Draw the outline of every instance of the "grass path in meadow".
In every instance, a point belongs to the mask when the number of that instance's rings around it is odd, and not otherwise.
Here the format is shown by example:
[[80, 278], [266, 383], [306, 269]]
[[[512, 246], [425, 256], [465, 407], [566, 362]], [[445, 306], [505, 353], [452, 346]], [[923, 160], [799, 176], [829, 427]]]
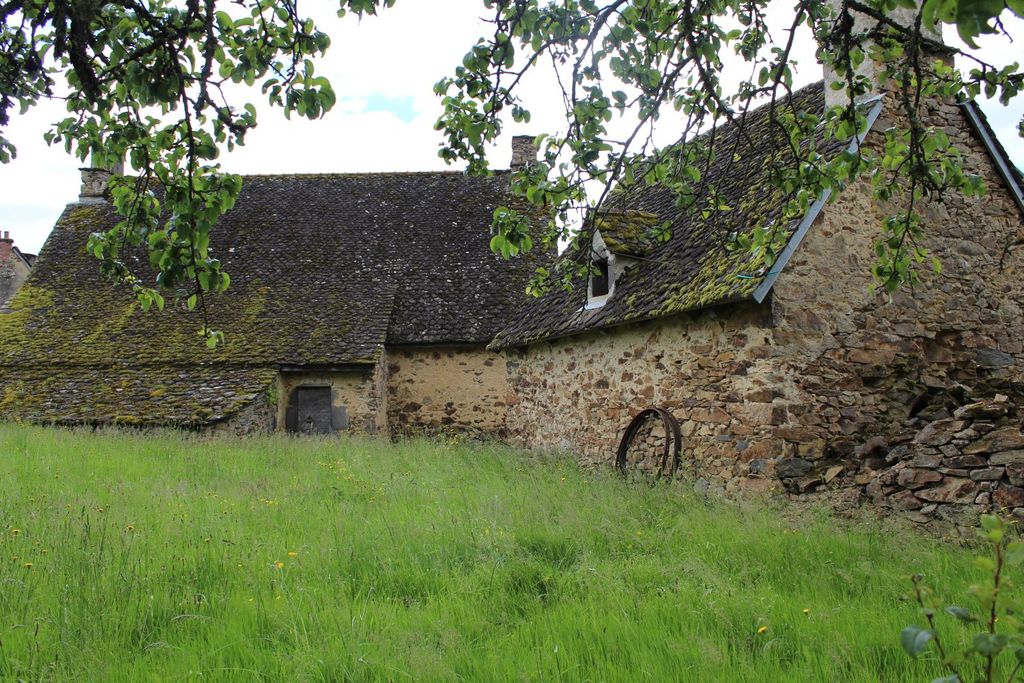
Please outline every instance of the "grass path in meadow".
[[767, 507], [702, 502], [677, 487], [645, 487], [608, 474], [583, 472], [567, 461], [537, 462], [500, 446], [450, 446], [419, 440], [392, 445], [372, 440], [212, 440], [172, 433], [138, 436], [0, 425], [0, 680], [318, 680], [869, 681], [928, 680], [939, 672], [912, 661], [899, 649], [898, 631], [916, 618], [905, 577], [918, 570], [959, 597], [974, 578], [971, 551], [890, 529], [837, 523], [822, 515], [787, 521]]

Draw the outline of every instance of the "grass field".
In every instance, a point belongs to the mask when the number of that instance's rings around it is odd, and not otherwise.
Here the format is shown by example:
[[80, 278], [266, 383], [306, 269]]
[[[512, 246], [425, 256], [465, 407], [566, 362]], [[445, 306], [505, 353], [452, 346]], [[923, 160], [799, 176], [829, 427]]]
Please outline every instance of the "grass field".
[[18, 680], [257, 680], [928, 681], [940, 671], [906, 657], [897, 643], [900, 628], [919, 619], [906, 599], [909, 575], [918, 570], [959, 597], [975, 578], [971, 551], [880, 526], [842, 524], [822, 514], [785, 515], [768, 507], [701, 501], [680, 487], [650, 487], [555, 460], [539, 463], [500, 446], [453, 446], [419, 440], [390, 445], [371, 440], [213, 440], [176, 434], [136, 435], [0, 426], [0, 678]]

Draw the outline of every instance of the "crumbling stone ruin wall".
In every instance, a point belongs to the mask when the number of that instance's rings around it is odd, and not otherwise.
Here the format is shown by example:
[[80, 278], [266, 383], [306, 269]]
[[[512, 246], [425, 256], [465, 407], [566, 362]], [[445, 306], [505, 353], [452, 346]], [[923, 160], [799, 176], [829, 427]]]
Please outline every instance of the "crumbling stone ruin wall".
[[446, 431], [466, 431], [505, 436], [505, 420], [510, 392], [504, 357], [500, 354], [476, 347], [388, 347], [387, 354], [388, 423], [392, 432], [397, 434]]
[[[793, 387], [782, 397], [791, 419], [775, 433], [776, 447], [783, 446], [785, 455], [811, 461], [846, 458], [874, 437], [888, 437], [949, 416], [956, 407], [977, 398], [1019, 393], [1024, 335], [1024, 283], [1021, 278], [1024, 259], [1014, 245], [1024, 239], [1023, 217], [980, 142], [973, 137], [956, 105], [931, 103], [927, 116], [943, 128], [963, 154], [966, 167], [982, 176], [988, 191], [984, 198], [969, 200], [953, 195], [922, 207], [926, 228], [925, 247], [942, 261], [942, 275], [927, 277], [922, 285], [897, 291], [889, 303], [883, 295], [869, 293], [873, 238], [888, 207], [875, 205], [864, 187], [852, 187], [828, 208], [776, 285], [772, 297], [773, 335]], [[804, 467], [799, 461], [783, 467]]]
[[[610, 465], [621, 432], [639, 410], [659, 404], [671, 410], [682, 424], [685, 441], [682, 472], [692, 471], [705, 487], [727, 491], [744, 488], [809, 492], [848, 477], [854, 460], [874, 438], [897, 447], [899, 435], [915, 433], [936, 420], [951, 419], [957, 407], [1003, 392], [1015, 403], [1020, 393], [1024, 345], [1024, 258], [1014, 245], [1024, 240], [1021, 214], [979, 140], [974, 138], [958, 106], [930, 102], [927, 115], [952, 138], [970, 171], [981, 174], [989, 192], [981, 199], [954, 197], [925, 205], [926, 247], [942, 261], [943, 272], [887, 298], [870, 290], [873, 247], [886, 207], [875, 205], [865, 185], [852, 186], [824, 210], [763, 304], [741, 304], [538, 344], [509, 353], [509, 373], [515, 394], [508, 423], [514, 439], [525, 446], [578, 452], [585, 461]], [[974, 498], [988, 492], [969, 475], [939, 472], [945, 481], [958, 478], [979, 484]], [[973, 437], [960, 433], [955, 448], [968, 448]], [[1008, 474], [998, 482], [1016, 487]], [[942, 462], [941, 468], [969, 470]]]
[[[788, 461], [782, 481], [787, 491], [798, 494], [812, 489], [841, 510], [866, 500], [879, 508], [898, 512], [919, 523], [945, 527], [973, 525], [981, 512], [1002, 511], [1024, 521], [1024, 435], [1021, 430], [1020, 404], [1010, 401], [1008, 396], [1000, 394], [994, 397], [968, 403], [955, 409], [950, 416], [927, 422], [916, 431], [912, 428], [886, 437], [874, 436], [839, 462]], [[920, 425], [920, 420], [912, 418], [907, 423]]]

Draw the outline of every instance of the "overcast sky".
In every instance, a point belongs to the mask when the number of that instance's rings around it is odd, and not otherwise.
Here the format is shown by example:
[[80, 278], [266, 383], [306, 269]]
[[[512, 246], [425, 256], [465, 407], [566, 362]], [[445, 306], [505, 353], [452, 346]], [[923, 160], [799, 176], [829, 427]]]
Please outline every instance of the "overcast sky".
[[[278, 111], [260, 109], [260, 126], [248, 135], [246, 146], [222, 158], [226, 170], [242, 173], [273, 173], [432, 170], [446, 168], [436, 154], [441, 135], [432, 129], [441, 107], [431, 88], [437, 80], [451, 72], [474, 41], [488, 30], [478, 18], [484, 14], [482, 0], [401, 1], [392, 9], [358, 23], [351, 17], [338, 21], [329, 11], [316, 17], [321, 27], [332, 35], [332, 47], [318, 69], [332, 81], [340, 101], [324, 119], [312, 122], [294, 118], [287, 122]], [[48, 102], [13, 120], [7, 132], [18, 148], [18, 159], [0, 168], [0, 230], [9, 230], [18, 246], [29, 253], [39, 250], [62, 208], [77, 197], [80, 183], [79, 163], [58, 147], [50, 148], [41, 139], [49, 124], [62, 117], [62, 105]], [[492, 151], [491, 162], [496, 167], [508, 166], [510, 135], [558, 130], [564, 119], [545, 76], [536, 76], [523, 94], [534, 115], [532, 122], [507, 127], [507, 139]], [[996, 104], [983, 106], [1017, 166], [1024, 166], [1024, 144], [1014, 130], [1024, 108], [1024, 96], [1009, 111]], [[801, 84], [821, 78], [820, 67], [813, 63], [813, 46], [808, 44], [798, 53]], [[999, 63], [1023, 51], [1003, 39], [985, 44], [987, 55]], [[1024, 41], [1024, 21], [1013, 27]], [[318, 0], [321, 8], [335, 4]], [[674, 134], [669, 125], [665, 141]], [[309, 12], [313, 2], [302, 7]]]

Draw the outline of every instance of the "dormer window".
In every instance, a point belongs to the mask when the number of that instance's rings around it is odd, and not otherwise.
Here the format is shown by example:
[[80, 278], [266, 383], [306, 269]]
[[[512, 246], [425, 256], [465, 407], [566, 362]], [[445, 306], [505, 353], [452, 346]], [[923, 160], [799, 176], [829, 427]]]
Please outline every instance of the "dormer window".
[[608, 295], [610, 290], [609, 269], [609, 262], [607, 258], [593, 258], [591, 266], [591, 295], [595, 297], [604, 296]]
[[590, 254], [586, 309], [594, 309], [605, 305], [615, 294], [616, 282], [630, 266], [640, 263], [650, 243], [647, 232], [658, 225], [658, 219], [655, 215], [637, 211], [604, 211], [596, 218], [591, 246]]

